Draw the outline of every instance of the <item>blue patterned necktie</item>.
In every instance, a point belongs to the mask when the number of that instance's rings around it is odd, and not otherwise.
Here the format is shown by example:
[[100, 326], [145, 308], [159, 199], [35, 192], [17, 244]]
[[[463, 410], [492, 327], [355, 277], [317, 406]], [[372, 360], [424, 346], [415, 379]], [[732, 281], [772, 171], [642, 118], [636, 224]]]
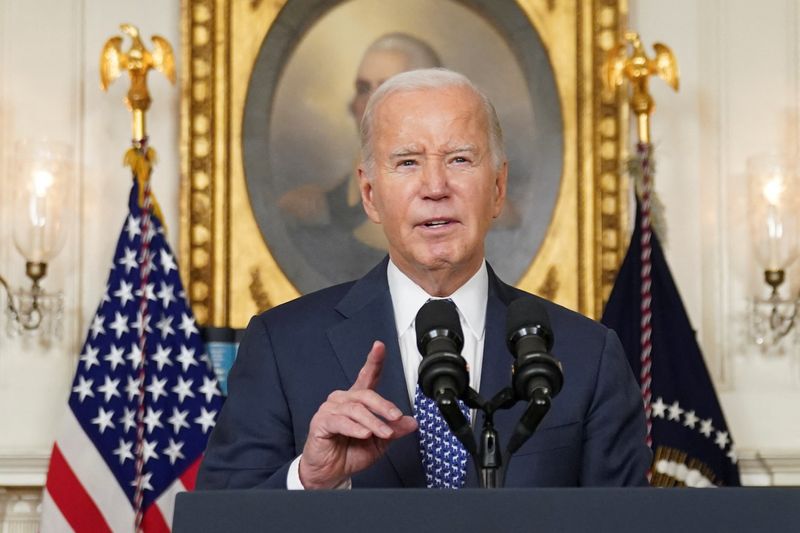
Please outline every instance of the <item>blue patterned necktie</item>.
[[[420, 451], [428, 488], [459, 488], [463, 487], [465, 479], [468, 454], [464, 447], [451, 432], [434, 401], [424, 395], [417, 384], [414, 406], [414, 416], [418, 423], [418, 429], [420, 440]], [[462, 412], [469, 420], [469, 411], [463, 401], [457, 400]]]

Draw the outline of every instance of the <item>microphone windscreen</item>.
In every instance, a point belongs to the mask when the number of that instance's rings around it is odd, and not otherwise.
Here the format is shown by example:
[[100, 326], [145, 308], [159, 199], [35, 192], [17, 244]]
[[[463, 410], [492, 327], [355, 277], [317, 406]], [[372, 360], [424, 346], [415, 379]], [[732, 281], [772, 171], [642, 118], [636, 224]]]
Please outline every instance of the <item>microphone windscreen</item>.
[[524, 328], [533, 328], [539, 330], [539, 335], [543, 337], [547, 344], [548, 350], [552, 346], [553, 338], [549, 318], [546, 309], [534, 298], [530, 296], [524, 296], [515, 300], [509, 305], [507, 313], [506, 334], [506, 338], [509, 339], [516, 333]]
[[430, 300], [423, 305], [418, 312], [415, 319], [415, 329], [418, 346], [422, 342], [423, 338], [431, 331], [435, 329], [445, 329], [458, 334], [458, 337], [463, 338], [463, 334], [457, 309], [455, 305], [451, 300], [443, 299]]

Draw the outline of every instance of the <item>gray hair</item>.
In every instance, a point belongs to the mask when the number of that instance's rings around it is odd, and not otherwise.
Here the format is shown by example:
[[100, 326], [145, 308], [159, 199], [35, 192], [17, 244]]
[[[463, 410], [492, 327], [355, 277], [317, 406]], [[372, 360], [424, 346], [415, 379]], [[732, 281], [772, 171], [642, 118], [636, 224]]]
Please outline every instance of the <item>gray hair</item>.
[[372, 52], [385, 51], [389, 51], [402, 53], [408, 60], [408, 70], [440, 67], [442, 64], [440, 57], [430, 45], [418, 38], [408, 34], [400, 32], [393, 32], [380, 37], [369, 46], [364, 53], [364, 56]]
[[488, 122], [489, 147], [493, 165], [498, 171], [506, 158], [503, 140], [503, 134], [495, 108], [487, 96], [470, 80], [462, 74], [443, 68], [428, 68], [430, 69], [411, 70], [396, 75], [388, 79], [376, 89], [368, 101], [365, 110], [360, 126], [361, 150], [362, 160], [371, 178], [374, 168], [374, 158], [373, 147], [374, 113], [379, 104], [393, 94], [417, 91], [427, 89], [437, 89], [451, 87], [462, 87], [472, 91], [479, 99]]

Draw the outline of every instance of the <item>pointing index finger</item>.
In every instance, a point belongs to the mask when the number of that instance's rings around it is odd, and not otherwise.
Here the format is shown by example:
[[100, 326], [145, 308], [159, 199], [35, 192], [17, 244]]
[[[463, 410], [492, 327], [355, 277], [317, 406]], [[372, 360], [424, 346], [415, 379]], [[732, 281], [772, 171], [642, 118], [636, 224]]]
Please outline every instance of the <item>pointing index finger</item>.
[[374, 389], [377, 385], [382, 369], [385, 356], [385, 345], [380, 341], [376, 340], [367, 356], [366, 362], [359, 372], [356, 380], [350, 390]]

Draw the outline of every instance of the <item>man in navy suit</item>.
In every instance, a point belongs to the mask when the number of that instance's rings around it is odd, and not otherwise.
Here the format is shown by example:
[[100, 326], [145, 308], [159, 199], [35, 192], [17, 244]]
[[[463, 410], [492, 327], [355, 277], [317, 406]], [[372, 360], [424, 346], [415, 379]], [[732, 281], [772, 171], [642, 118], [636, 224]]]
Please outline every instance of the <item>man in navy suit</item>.
[[[360, 280], [316, 292], [275, 308], [251, 319], [229, 378], [229, 396], [212, 435], [198, 480], [198, 488], [426, 487], [413, 408], [419, 354], [415, 345], [413, 322], [418, 308], [430, 298], [449, 298], [456, 304], [465, 338], [463, 353], [469, 364], [471, 385], [488, 397], [511, 383], [511, 357], [505, 346], [504, 329], [507, 305], [524, 293], [500, 281], [484, 260], [484, 240], [493, 219], [500, 214], [505, 199], [507, 167], [499, 123], [490, 101], [466, 77], [440, 68], [402, 73], [388, 80], [370, 98], [362, 123], [362, 162], [358, 169], [363, 206], [370, 220], [381, 225], [389, 243], [389, 256]], [[556, 339], [551, 352], [563, 362], [564, 386], [535, 435], [512, 457], [505, 486], [645, 485], [651, 454], [645, 443], [645, 427], [641, 396], [616, 335], [602, 325], [542, 299]], [[525, 407], [521, 402], [516, 408], [496, 413], [495, 424], [501, 437], [508, 437]], [[477, 486], [477, 475], [470, 464], [466, 474], [466, 486]], [[480, 432], [480, 415], [473, 425]]]

